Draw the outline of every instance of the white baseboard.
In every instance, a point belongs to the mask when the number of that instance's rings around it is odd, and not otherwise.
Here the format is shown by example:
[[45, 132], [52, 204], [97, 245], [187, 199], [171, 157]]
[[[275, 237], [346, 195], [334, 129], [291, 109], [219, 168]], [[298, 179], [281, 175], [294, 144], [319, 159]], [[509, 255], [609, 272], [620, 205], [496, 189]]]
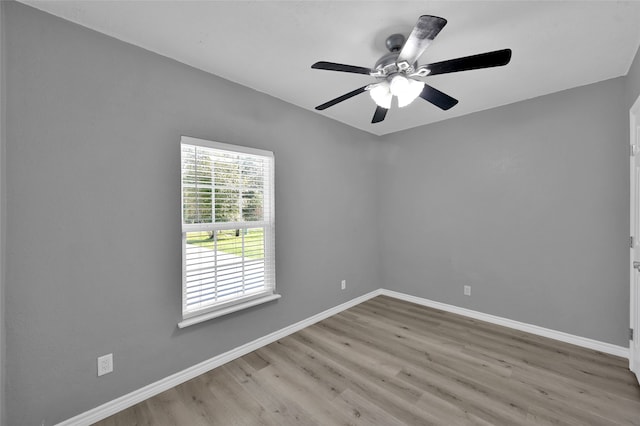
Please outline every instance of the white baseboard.
[[311, 325], [379, 295], [383, 295], [429, 307], [504, 326], [583, 347], [622, 357], [629, 358], [629, 349], [623, 347], [512, 320], [430, 300], [385, 289], [378, 289], [334, 307], [236, 348], [195, 365], [102, 405], [57, 424], [56, 426], [88, 426], [180, 384], [192, 379], [213, 369], [296, 332]]
[[111, 401], [60, 423], [55, 426], [88, 426], [165, 391], [194, 378], [224, 364], [296, 332], [304, 328], [381, 294], [383, 290], [379, 289], [324, 311], [291, 325], [200, 363]]
[[380, 294], [425, 306], [453, 313], [499, 325], [541, 336], [610, 354], [629, 359], [629, 349], [624, 347], [611, 344], [562, 332], [505, 318], [492, 315], [418, 297], [390, 290], [382, 289]]

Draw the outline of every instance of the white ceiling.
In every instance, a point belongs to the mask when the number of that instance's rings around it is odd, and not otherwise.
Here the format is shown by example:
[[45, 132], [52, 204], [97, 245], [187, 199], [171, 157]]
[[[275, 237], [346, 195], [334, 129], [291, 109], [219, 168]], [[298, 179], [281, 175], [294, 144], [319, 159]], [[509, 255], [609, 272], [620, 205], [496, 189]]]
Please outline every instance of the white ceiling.
[[[195, 67], [376, 135], [382, 135], [626, 74], [640, 43], [640, 1], [632, 1], [271, 1], [100, 1], [20, 0], [26, 4]], [[320, 60], [370, 67], [386, 52], [384, 42], [387, 36], [397, 31], [409, 35], [418, 17], [423, 14], [442, 16], [449, 22], [418, 62], [422, 64], [505, 48], [514, 50], [511, 63], [503, 67], [427, 77], [426, 82], [460, 101], [450, 111], [443, 111], [420, 99], [405, 108], [392, 107], [383, 123], [370, 124], [375, 105], [366, 92], [321, 112], [316, 112], [313, 107], [376, 80], [370, 76], [310, 69], [313, 63]]]

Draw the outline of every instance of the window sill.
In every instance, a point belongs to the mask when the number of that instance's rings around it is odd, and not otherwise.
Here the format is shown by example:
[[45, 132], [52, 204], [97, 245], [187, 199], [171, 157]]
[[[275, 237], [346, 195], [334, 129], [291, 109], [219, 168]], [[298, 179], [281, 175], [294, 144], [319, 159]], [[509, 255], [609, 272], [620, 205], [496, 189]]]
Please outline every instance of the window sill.
[[269, 294], [271, 295], [264, 296], [241, 303], [233, 305], [217, 310], [208, 312], [185, 319], [177, 324], [179, 328], [183, 328], [235, 312], [278, 299], [282, 296], [279, 294]]

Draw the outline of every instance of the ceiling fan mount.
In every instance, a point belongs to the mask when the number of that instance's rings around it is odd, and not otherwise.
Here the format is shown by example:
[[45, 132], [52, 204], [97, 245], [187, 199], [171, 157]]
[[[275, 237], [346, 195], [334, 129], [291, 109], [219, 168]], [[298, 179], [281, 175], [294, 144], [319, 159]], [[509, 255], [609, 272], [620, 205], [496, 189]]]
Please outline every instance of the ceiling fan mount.
[[385, 45], [390, 52], [399, 52], [405, 43], [406, 39], [404, 35], [399, 33], [388, 36], [385, 42]]
[[418, 96], [444, 110], [448, 110], [458, 103], [456, 99], [424, 83], [421, 79], [427, 76], [500, 66], [508, 64], [511, 57], [511, 49], [505, 49], [419, 66], [418, 59], [448, 22], [445, 18], [423, 14], [418, 20], [408, 39], [401, 34], [393, 34], [386, 38], [385, 44], [389, 52], [381, 57], [372, 68], [355, 66], [323, 61], [312, 64], [312, 69], [319, 69], [369, 75], [376, 78], [377, 82], [359, 88], [329, 101], [316, 107], [317, 110], [323, 110], [364, 92], [368, 91], [377, 106], [372, 121], [376, 123], [384, 120], [393, 100], [397, 98], [397, 106], [402, 107], [411, 104]]

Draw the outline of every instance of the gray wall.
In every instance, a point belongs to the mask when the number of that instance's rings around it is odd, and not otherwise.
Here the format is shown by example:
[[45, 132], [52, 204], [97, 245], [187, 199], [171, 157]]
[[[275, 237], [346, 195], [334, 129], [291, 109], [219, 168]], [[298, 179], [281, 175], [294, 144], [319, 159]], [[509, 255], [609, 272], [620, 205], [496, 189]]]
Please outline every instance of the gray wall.
[[[628, 112], [624, 107], [624, 78], [618, 78], [395, 134], [385, 140], [385, 176], [382, 180], [381, 220], [383, 280], [398, 291], [626, 347], [629, 320], [628, 247]], [[465, 283], [472, 286], [472, 297], [462, 296]]]
[[633, 104], [636, 100], [640, 94], [640, 49], [637, 53], [631, 65], [628, 73], [625, 79], [625, 85], [626, 103], [627, 109], [630, 109]]
[[[39, 425], [59, 422], [259, 337], [380, 287], [376, 250], [375, 183], [377, 143], [372, 136], [205, 73], [53, 17], [18, 3], [5, 3], [7, 18], [7, 274], [6, 297], [8, 425]], [[283, 297], [279, 301], [178, 331], [181, 288], [180, 183], [179, 139], [181, 134], [275, 151], [276, 165], [277, 287]], [[96, 357], [113, 351], [115, 373], [96, 378]], [[340, 279], [347, 279], [348, 289], [340, 292]]]

